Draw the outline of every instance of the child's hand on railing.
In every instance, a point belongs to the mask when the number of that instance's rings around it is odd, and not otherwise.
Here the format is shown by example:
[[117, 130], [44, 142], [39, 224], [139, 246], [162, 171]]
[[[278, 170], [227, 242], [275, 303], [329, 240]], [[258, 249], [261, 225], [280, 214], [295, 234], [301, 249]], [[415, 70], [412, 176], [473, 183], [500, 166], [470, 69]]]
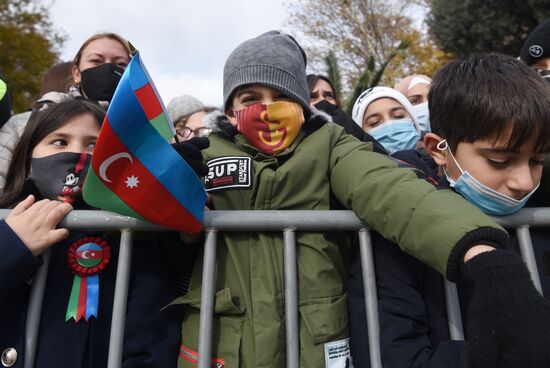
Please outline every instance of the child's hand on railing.
[[35, 202], [34, 195], [30, 195], [18, 204], [10, 213], [5, 221], [35, 256], [40, 255], [52, 245], [60, 241], [69, 235], [69, 231], [64, 228], [56, 229], [57, 224], [74, 208], [67, 203], [45, 199]]

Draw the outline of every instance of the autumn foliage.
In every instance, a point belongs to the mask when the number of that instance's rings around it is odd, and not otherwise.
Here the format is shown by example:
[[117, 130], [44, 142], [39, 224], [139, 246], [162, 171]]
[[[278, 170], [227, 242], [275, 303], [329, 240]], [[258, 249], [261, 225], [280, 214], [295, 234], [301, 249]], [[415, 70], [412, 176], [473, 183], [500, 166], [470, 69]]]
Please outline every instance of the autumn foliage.
[[13, 108], [15, 112], [21, 112], [27, 110], [32, 102], [39, 97], [40, 85], [43, 75], [57, 60], [58, 56], [57, 51], [62, 44], [64, 38], [53, 26], [49, 18], [48, 9], [37, 1], [27, 0], [0, 0], [0, 43], [0, 68], [14, 96]]

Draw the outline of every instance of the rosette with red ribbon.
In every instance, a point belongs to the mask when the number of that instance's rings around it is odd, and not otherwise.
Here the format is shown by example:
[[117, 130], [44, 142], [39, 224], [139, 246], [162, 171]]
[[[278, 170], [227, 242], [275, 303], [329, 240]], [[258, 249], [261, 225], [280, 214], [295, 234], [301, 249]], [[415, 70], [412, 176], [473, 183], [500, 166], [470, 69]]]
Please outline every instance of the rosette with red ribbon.
[[99, 291], [99, 281], [98, 274], [102, 272], [109, 262], [111, 255], [111, 250], [107, 242], [100, 238], [91, 237], [87, 237], [77, 241], [70, 246], [67, 257], [68, 265], [71, 272], [75, 275], [66, 314], [66, 322], [72, 318], [77, 322], [83, 317], [86, 321], [92, 316], [97, 318]]

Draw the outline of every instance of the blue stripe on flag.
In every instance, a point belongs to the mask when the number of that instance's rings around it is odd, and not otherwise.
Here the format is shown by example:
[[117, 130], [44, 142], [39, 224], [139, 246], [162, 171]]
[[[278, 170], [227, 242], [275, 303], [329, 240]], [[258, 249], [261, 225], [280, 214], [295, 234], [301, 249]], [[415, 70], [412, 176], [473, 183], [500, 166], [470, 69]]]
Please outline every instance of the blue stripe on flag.
[[149, 122], [132, 88], [129, 78], [129, 73], [125, 73], [122, 78], [117, 88], [117, 92], [108, 109], [108, 120], [112, 129], [123, 143], [130, 151], [189, 212], [202, 223], [203, 217], [204, 205], [206, 201], [206, 194], [202, 183], [193, 170], [185, 161], [162, 137]]
[[134, 91], [140, 88], [149, 83], [149, 79], [146, 74], [142, 67], [140, 58], [139, 53], [136, 53], [132, 59], [127, 67], [130, 70], [125, 74], [129, 74], [129, 80]]

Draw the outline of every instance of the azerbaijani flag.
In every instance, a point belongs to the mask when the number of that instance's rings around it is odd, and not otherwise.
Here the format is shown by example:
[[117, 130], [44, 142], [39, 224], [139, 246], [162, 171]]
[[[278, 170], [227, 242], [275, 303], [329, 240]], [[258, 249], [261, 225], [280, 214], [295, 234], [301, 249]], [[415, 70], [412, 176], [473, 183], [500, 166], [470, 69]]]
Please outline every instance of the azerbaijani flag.
[[83, 197], [89, 205], [190, 233], [197, 233], [202, 227], [204, 206], [206, 201], [206, 195], [202, 182], [193, 170], [168, 142], [174, 135], [174, 129], [166, 114], [163, 104], [143, 64], [137, 51], [126, 69], [118, 85], [108, 109], [92, 157], [92, 161], [83, 188]]

